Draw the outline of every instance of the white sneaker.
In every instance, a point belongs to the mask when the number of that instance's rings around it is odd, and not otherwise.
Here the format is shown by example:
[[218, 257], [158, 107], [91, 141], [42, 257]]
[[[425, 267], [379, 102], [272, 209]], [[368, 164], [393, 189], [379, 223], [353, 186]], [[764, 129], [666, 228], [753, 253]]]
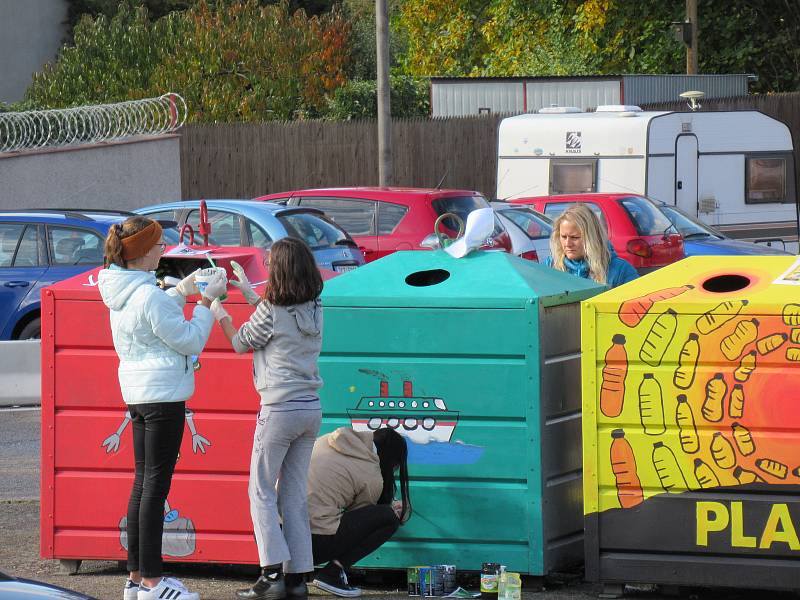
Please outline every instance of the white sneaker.
[[189, 592], [187, 589], [179, 580], [172, 578], [164, 577], [155, 588], [148, 588], [141, 584], [137, 595], [137, 600], [200, 600], [199, 593]]
[[123, 600], [138, 600], [137, 596], [139, 589], [139, 584], [133, 582], [132, 580], [128, 579], [124, 587], [124, 591]]

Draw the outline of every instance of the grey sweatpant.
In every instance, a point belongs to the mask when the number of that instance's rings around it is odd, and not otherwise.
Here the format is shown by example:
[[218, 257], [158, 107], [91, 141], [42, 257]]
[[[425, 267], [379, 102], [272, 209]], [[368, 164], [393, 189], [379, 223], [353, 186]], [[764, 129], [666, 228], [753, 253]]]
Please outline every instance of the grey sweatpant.
[[280, 411], [270, 410], [269, 406], [261, 406], [255, 431], [248, 489], [251, 513], [261, 566], [283, 563], [284, 573], [305, 573], [313, 570], [312, 546], [307, 504], [307, 477], [312, 450], [321, 424], [321, 410], [302, 410]]

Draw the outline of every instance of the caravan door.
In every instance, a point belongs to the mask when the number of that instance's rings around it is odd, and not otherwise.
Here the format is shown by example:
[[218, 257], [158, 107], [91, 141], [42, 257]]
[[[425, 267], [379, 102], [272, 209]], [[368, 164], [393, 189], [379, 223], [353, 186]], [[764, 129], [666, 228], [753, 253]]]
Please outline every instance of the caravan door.
[[677, 139], [675, 157], [676, 162], [675, 177], [675, 205], [685, 212], [693, 216], [698, 216], [698, 202], [697, 198], [698, 182], [698, 143], [695, 135], [679, 135]]

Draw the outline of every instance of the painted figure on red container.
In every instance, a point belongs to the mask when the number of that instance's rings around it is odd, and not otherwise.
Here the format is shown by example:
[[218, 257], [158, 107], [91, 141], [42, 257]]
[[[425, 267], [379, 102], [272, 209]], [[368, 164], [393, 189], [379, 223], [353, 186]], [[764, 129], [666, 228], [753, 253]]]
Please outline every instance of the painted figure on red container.
[[638, 274], [630, 263], [616, 255], [608, 240], [606, 231], [595, 214], [585, 204], [577, 203], [569, 207], [555, 220], [550, 242], [551, 254], [545, 261], [546, 265], [573, 275], [605, 284], [612, 288], [637, 278]]
[[236, 592], [239, 598], [258, 600], [281, 600], [285, 598], [305, 598], [307, 594], [305, 575], [313, 570], [311, 537], [306, 496], [309, 463], [321, 422], [321, 409], [318, 392], [323, 384], [317, 369], [322, 340], [322, 306], [319, 298], [323, 287], [322, 279], [309, 247], [299, 239], [288, 237], [275, 241], [269, 254], [269, 276], [263, 298], [254, 292], [241, 268], [233, 267], [237, 280], [232, 282], [256, 308], [251, 318], [237, 330], [219, 300], [212, 305], [212, 310], [235, 351], [241, 353], [253, 350], [254, 384], [261, 397], [261, 406], [255, 430], [248, 491], [252, 518], [262, 574], [251, 588]]
[[[393, 429], [386, 427], [371, 431], [355, 431], [348, 427], [341, 427], [333, 432], [320, 437], [314, 446], [309, 474], [308, 502], [315, 564], [327, 563], [316, 575], [313, 584], [321, 589], [342, 597], [361, 596], [361, 590], [349, 584], [346, 572], [351, 566], [376, 550], [392, 537], [400, 525], [410, 517], [412, 510], [408, 489], [407, 444], [406, 439]], [[395, 500], [396, 491], [395, 474], [399, 471], [401, 499]]]
[[128, 506], [127, 527], [129, 577], [124, 588], [124, 600], [149, 600], [169, 596], [189, 600], [199, 600], [199, 595], [188, 591], [179, 580], [162, 576], [162, 540], [165, 504], [182, 440], [186, 400], [194, 394], [194, 373], [191, 356], [199, 354], [205, 345], [213, 325], [213, 316], [209, 309], [213, 300], [226, 291], [226, 277], [220, 273], [209, 282], [190, 320], [185, 319], [183, 310], [186, 296], [198, 293], [192, 273], [167, 293], [157, 286], [154, 273], [165, 247], [160, 224], [145, 217], [131, 217], [122, 223], [111, 226], [105, 242], [105, 269], [101, 270], [98, 279], [102, 299], [109, 308], [113, 343], [120, 360], [118, 374], [122, 395], [131, 417], [135, 463], [135, 475]]

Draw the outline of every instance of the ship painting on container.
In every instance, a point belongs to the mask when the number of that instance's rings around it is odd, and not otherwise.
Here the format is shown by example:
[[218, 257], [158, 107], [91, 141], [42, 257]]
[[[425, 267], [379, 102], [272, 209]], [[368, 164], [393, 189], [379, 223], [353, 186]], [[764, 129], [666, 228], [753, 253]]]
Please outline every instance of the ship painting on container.
[[693, 257], [582, 303], [584, 496], [587, 578], [611, 585], [634, 581], [694, 585], [733, 585], [758, 588], [797, 589], [800, 552], [800, 306], [797, 287], [776, 284], [794, 257]]
[[[459, 415], [458, 411], [449, 410], [443, 398], [432, 396], [414, 396], [412, 381], [403, 380], [403, 396], [392, 396], [389, 392], [389, 381], [381, 380], [379, 386], [379, 396], [364, 396], [358, 402], [356, 407], [347, 411], [351, 421], [352, 428], [357, 431], [374, 431], [382, 427], [392, 428], [406, 438], [409, 444], [409, 462], [413, 464], [472, 464], [478, 461], [483, 454], [483, 447], [452, 440], [458, 421]], [[368, 370], [361, 370], [368, 375], [373, 373]]]

